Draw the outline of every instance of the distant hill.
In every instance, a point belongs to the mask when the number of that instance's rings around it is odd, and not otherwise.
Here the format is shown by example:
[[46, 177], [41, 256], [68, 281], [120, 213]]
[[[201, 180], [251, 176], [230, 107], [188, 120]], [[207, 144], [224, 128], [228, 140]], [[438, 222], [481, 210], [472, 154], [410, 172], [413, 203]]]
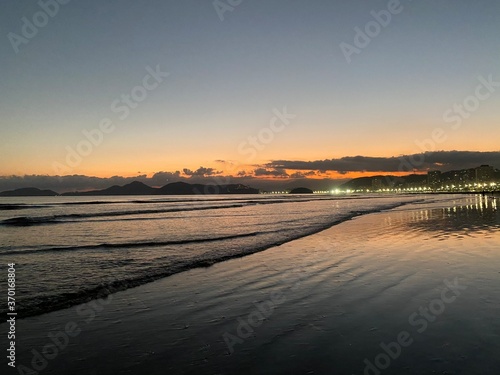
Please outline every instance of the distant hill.
[[123, 186], [118, 186], [116, 185], [106, 189], [83, 192], [72, 192], [61, 194], [67, 196], [91, 196], [114, 195], [174, 195], [219, 194], [258, 194], [259, 190], [241, 184], [223, 185], [213, 185], [191, 184], [183, 182], [177, 182], [168, 184], [160, 188], [153, 188], [141, 182], [135, 181], [131, 183]]
[[384, 176], [374, 176], [370, 177], [366, 177], [356, 178], [349, 181], [345, 183], [340, 186], [341, 189], [349, 189], [353, 190], [362, 189], [371, 189], [374, 181], [376, 180], [374, 179], [384, 179]]
[[258, 194], [259, 190], [241, 184], [219, 185], [190, 184], [183, 182], [174, 182], [166, 185], [160, 188], [156, 194], [169, 195], [183, 195], [206, 194]]
[[9, 197], [36, 196], [55, 196], [59, 195], [59, 194], [51, 190], [41, 190], [37, 188], [29, 187], [31, 188], [24, 188], [13, 190], [8, 191], [4, 191], [0, 193], [0, 196]]
[[[356, 178], [347, 182], [340, 186], [341, 189], [349, 189], [353, 190], [362, 189], [385, 188], [403, 188], [423, 186], [427, 184], [427, 174], [411, 174], [404, 176], [380, 175], [376, 176]], [[475, 177], [475, 171], [473, 167], [472, 169], [454, 170], [440, 173], [439, 180], [441, 184], [466, 183], [471, 183]], [[500, 171], [495, 169], [492, 179], [500, 182]]]
[[67, 196], [84, 196], [88, 195], [92, 196], [97, 195], [105, 196], [116, 195], [152, 195], [156, 193], [157, 189], [151, 187], [139, 181], [135, 181], [126, 185], [122, 186], [115, 185], [105, 189], [101, 190], [96, 190], [84, 192], [72, 192], [61, 194]]
[[341, 189], [348, 189], [355, 190], [360, 189], [385, 188], [391, 187], [392, 188], [408, 187], [409, 186], [425, 184], [427, 180], [427, 175], [417, 174], [410, 174], [412, 175], [402, 176], [401, 177], [389, 175], [382, 175], [367, 177], [363, 177], [354, 179], [347, 182], [340, 186]]
[[156, 194], [165, 195], [185, 195], [204, 194], [205, 192], [210, 190], [213, 194], [214, 189], [209, 189], [206, 185], [196, 184], [191, 184], [183, 182], [174, 182], [176, 183], [171, 183], [164, 186], [160, 188]]
[[302, 187], [297, 188], [293, 189], [290, 192], [290, 194], [313, 194], [313, 191], [310, 189]]

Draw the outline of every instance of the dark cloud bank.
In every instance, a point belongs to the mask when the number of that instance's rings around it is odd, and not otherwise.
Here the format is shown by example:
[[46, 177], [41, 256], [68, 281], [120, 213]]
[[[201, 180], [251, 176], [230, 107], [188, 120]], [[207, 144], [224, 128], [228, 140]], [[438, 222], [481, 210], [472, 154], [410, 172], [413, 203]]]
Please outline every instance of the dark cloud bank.
[[407, 155], [396, 157], [369, 157], [363, 156], [345, 157], [337, 159], [329, 159], [313, 161], [274, 160], [265, 166], [269, 168], [299, 170], [336, 171], [341, 173], [348, 172], [411, 172], [413, 171], [420, 172], [434, 169], [444, 171], [459, 169], [473, 168], [483, 164], [488, 164], [496, 167], [500, 167], [500, 152], [449, 151], [439, 151], [419, 154]]

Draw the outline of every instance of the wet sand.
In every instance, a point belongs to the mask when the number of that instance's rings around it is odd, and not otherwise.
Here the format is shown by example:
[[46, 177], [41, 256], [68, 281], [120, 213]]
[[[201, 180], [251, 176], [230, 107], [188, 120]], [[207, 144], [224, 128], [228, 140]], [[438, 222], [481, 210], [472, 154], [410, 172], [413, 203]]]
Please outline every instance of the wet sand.
[[477, 196], [455, 197], [446, 203], [405, 206], [391, 211], [362, 216], [313, 235], [245, 257], [182, 273], [136, 288], [114, 294], [107, 299], [40, 316], [18, 321], [17, 362], [42, 374], [376, 374], [498, 374], [500, 346], [500, 215], [497, 210], [498, 200]]

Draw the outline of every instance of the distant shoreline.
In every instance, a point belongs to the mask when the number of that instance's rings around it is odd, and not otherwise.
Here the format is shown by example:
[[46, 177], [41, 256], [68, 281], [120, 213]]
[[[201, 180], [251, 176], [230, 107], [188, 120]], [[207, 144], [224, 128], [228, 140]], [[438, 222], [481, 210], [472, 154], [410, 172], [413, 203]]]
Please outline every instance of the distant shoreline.
[[[0, 192], [0, 198], [19, 197], [108, 197], [131, 196], [143, 196], [147, 197], [162, 196], [210, 196], [217, 195], [221, 196], [242, 195], [306, 195], [300, 193], [289, 193], [285, 192], [281, 193], [260, 192], [242, 193], [244, 192], [226, 193], [201, 193], [197, 194], [189, 193], [183, 193], [143, 194], [136, 194], [132, 193], [128, 194], [98, 194], [81, 192], [83, 193], [41, 194], [4, 194], [5, 193], [10, 193], [10, 191]], [[406, 191], [402, 192], [371, 192], [367, 193], [363, 192], [352, 192], [348, 193], [344, 192], [338, 193], [317, 193], [307, 194], [307, 195], [342, 196], [354, 196], [393, 195], [459, 195], [463, 194], [472, 195], [480, 195], [484, 194], [489, 195], [500, 195], [499, 189], [494, 191], [426, 191], [410, 192]]]

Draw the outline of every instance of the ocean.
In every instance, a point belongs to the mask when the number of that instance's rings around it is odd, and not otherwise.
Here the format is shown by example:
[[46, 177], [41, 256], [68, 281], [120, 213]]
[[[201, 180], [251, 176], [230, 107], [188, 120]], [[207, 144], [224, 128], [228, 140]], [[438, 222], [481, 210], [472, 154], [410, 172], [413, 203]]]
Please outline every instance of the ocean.
[[[499, 369], [500, 333], [500, 252], [500, 216], [497, 196], [457, 195], [362, 196], [251, 196], [67, 198], [6, 199], [0, 202], [2, 216], [0, 230], [3, 263], [16, 262], [16, 300], [17, 304], [16, 363], [20, 372], [57, 375], [124, 374], [335, 374], [497, 374]], [[5, 320], [0, 329], [6, 332], [12, 327]], [[89, 300], [118, 290], [107, 298]]]
[[3, 264], [16, 262], [17, 282], [17, 307], [20, 317], [33, 316], [68, 307], [115, 292], [135, 287], [189, 269], [208, 266], [225, 260], [250, 254], [315, 233], [354, 217], [417, 202], [450, 199], [445, 197], [408, 195], [387, 196], [267, 195], [226, 195], [222, 196], [184, 196], [146, 197], [142, 196], [112, 197], [18, 197], [0, 198], [0, 258]]

